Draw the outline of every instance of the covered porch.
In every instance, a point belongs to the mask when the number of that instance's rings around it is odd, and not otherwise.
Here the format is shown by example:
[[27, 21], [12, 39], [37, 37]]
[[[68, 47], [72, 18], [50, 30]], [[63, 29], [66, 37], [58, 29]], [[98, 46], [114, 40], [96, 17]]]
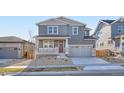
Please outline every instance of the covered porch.
[[115, 42], [115, 51], [117, 52], [121, 52], [119, 53], [124, 52], [124, 35], [117, 35], [119, 36], [115, 36], [113, 39]]
[[59, 37], [58, 36], [54, 37], [49, 37], [51, 36], [47, 37], [37, 37], [36, 40], [37, 44], [36, 42], [37, 46], [36, 44], [36, 53], [39, 55], [59, 55], [60, 53], [67, 54], [68, 54], [68, 38], [70, 37], [65, 36], [67, 37], [63, 36]]

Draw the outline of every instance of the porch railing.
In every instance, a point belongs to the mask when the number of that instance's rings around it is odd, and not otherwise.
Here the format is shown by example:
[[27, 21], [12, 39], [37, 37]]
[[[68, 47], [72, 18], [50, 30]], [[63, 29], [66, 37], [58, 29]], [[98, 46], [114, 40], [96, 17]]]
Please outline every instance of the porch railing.
[[57, 48], [39, 48], [39, 54], [44, 55], [53, 55], [51, 54], [56, 55], [59, 53], [59, 49]]

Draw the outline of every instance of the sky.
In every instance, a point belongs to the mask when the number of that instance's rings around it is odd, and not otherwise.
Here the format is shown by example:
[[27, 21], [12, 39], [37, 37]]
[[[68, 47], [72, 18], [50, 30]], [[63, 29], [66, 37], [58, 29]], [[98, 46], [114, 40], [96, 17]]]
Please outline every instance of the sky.
[[[33, 37], [34, 36], [37, 35], [38, 31], [38, 29], [36, 25], [36, 23], [50, 18], [55, 18], [59, 16], [0, 16], [0, 37], [5, 36], [16, 36], [26, 40], [30, 40], [30, 38], [29, 31]], [[98, 20], [109, 19], [113, 19], [115, 20], [119, 18], [119, 16], [67, 16], [65, 17], [70, 18], [84, 23], [88, 25], [86, 26], [92, 29], [91, 34], [93, 33], [96, 28], [97, 24], [100, 21]]]

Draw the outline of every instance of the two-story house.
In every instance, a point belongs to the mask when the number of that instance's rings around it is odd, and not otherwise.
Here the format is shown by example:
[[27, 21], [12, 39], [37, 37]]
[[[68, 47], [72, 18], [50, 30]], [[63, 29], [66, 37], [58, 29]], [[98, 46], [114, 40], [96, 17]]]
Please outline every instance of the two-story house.
[[111, 37], [111, 23], [115, 21], [116, 20], [100, 20], [99, 23], [98, 23], [94, 34], [96, 38], [96, 50], [107, 50], [105, 49], [112, 50], [113, 52], [114, 48], [114, 42]]
[[85, 56], [95, 56], [95, 48], [94, 50], [95, 39], [90, 36], [90, 31], [91, 29], [86, 26], [86, 24], [64, 17], [57, 17], [59, 18], [54, 18], [50, 19], [37, 23], [38, 29], [38, 36], [35, 36], [36, 42], [36, 55], [55, 55], [64, 54], [68, 56], [78, 57]]
[[122, 17], [118, 18], [120, 19], [114, 20], [103, 20], [99, 21], [99, 22], [96, 29], [94, 34], [97, 40], [96, 41], [96, 50], [103, 50], [107, 49], [112, 51], [115, 52], [123, 53], [124, 51], [124, 18]]
[[115, 51], [118, 52], [120, 52], [123, 56], [124, 54], [124, 18], [122, 17], [120, 17], [120, 18], [116, 20], [111, 24], [111, 25], [112, 34], [111, 32], [112, 37], [113, 41], [114, 39], [115, 45]]

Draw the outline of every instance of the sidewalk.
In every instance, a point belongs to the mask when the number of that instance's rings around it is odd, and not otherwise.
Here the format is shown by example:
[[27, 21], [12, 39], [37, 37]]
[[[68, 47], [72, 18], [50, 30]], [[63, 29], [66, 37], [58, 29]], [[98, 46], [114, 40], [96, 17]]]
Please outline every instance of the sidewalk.
[[[48, 68], [61, 67], [78, 67], [91, 68], [91, 69], [94, 68], [95, 70], [102, 69], [124, 69], [124, 67], [121, 65], [124, 65], [124, 64], [74, 64], [70, 65], [51, 65], [37, 66], [27, 66], [29, 65], [25, 66], [9, 66], [4, 68]], [[29, 61], [29, 60], [28, 59], [28, 61]]]
[[[88, 76], [93, 75], [91, 76], [95, 76], [99, 75], [97, 76], [102, 75], [100, 76], [109, 75], [111, 76], [116, 75], [114, 76], [118, 75], [122, 75], [120, 76], [124, 75], [124, 70], [107, 70], [109, 71], [105, 70], [107, 71], [101, 70], [96, 70], [92, 71], [91, 70], [87, 71], [71, 71], [57, 72], [24, 72], [13, 75], [15, 74], [12, 75], [16, 76], [83, 76], [87, 75]], [[13, 74], [9, 74], [11, 75]]]

